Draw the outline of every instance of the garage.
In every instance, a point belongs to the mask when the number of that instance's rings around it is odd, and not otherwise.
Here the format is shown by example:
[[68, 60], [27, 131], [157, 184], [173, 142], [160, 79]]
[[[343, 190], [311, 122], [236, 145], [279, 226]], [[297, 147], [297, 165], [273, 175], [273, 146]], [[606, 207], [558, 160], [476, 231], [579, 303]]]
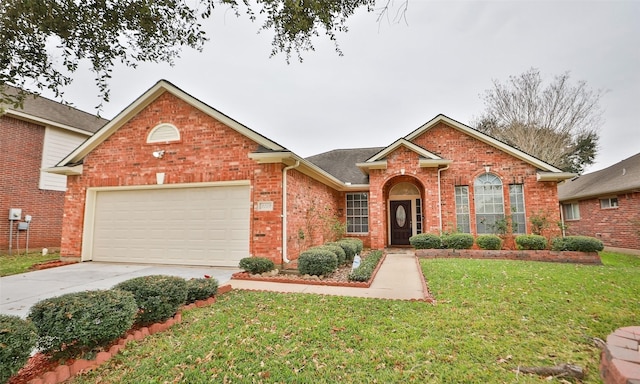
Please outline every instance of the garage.
[[187, 185], [182, 187], [157, 186], [153, 188], [102, 190], [93, 191], [94, 207], [92, 237], [88, 242], [92, 261], [123, 262], [237, 267], [240, 259], [249, 256], [250, 185], [210, 186], [199, 186]]

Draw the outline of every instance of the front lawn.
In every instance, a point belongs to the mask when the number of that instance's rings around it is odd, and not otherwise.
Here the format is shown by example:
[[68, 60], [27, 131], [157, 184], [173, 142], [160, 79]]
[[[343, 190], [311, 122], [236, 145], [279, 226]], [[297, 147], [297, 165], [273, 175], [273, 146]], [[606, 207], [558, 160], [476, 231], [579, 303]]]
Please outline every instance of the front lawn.
[[638, 324], [640, 308], [640, 266], [632, 259], [620, 261], [614, 254], [604, 267], [532, 262], [448, 259], [421, 260], [421, 266], [438, 304], [315, 295], [236, 291], [222, 295], [213, 306], [183, 312], [183, 322], [166, 331], [129, 346], [109, 362], [83, 376], [72, 379], [73, 383], [119, 382], [128, 383], [174, 382], [197, 383], [222, 382], [264, 382], [333, 383], [337, 382], [528, 383], [549, 382], [544, 378], [515, 372], [518, 366], [547, 366], [565, 363], [577, 364], [586, 369], [585, 383], [599, 383], [599, 351], [589, 338], [604, 338], [616, 328]]
[[45, 256], [39, 251], [37, 252], [32, 252], [27, 254], [23, 253], [19, 254], [14, 253], [10, 256], [7, 254], [0, 254], [0, 277], [28, 272], [33, 265], [45, 262], [59, 259], [59, 253], [49, 253]]

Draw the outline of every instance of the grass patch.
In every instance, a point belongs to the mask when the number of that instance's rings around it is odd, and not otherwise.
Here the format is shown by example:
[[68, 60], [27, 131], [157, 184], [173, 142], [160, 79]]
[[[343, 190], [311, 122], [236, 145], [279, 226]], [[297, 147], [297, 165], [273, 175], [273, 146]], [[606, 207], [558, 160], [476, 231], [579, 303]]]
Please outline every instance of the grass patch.
[[14, 254], [10, 256], [7, 254], [0, 255], [0, 276], [6, 276], [28, 272], [33, 265], [45, 262], [59, 259], [59, 253], [48, 253], [47, 255], [43, 256], [41, 252], [34, 252], [26, 254]]
[[599, 383], [599, 350], [590, 342], [589, 337], [604, 338], [616, 328], [636, 324], [640, 303], [640, 265], [614, 255], [602, 266], [494, 260], [437, 259], [421, 260], [422, 269], [438, 302], [435, 306], [426, 303], [298, 294], [234, 291], [224, 295], [212, 306], [184, 312], [182, 323], [165, 332], [131, 345], [106, 364], [87, 374], [73, 379], [73, 383], [117, 382], [128, 383], [153, 382], [288, 382], [311, 383], [359, 382], [500, 383], [540, 383], [548, 381], [540, 377], [514, 373], [516, 366], [538, 366], [571, 363], [583, 366], [588, 373], [584, 383]]

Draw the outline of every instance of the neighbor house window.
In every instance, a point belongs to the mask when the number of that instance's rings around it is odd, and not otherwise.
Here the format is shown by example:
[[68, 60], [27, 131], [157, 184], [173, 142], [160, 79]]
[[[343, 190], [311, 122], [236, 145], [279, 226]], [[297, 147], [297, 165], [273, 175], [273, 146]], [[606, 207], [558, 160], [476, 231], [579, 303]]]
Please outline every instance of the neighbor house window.
[[455, 197], [456, 219], [456, 227], [459, 232], [467, 233], [471, 233], [470, 226], [470, 219], [469, 196], [469, 190], [468, 186], [455, 186]]
[[368, 233], [368, 193], [346, 193], [347, 213], [346, 217], [347, 221], [347, 233], [353, 234], [356, 233]]
[[504, 218], [504, 204], [502, 184], [501, 180], [494, 174], [486, 173], [477, 177], [474, 183], [474, 196], [477, 233], [481, 234], [494, 233], [500, 232]]
[[602, 209], [615, 208], [619, 207], [618, 206], [618, 199], [615, 197], [611, 198], [600, 199], [600, 205]]
[[509, 187], [510, 200], [511, 212], [511, 225], [513, 233], [522, 234], [526, 233], [526, 220], [525, 216], [524, 193], [522, 184], [510, 184]]
[[565, 220], [579, 220], [580, 218], [580, 214], [579, 207], [578, 203], [567, 203], [569, 204], [564, 204], [562, 205], [564, 217]]

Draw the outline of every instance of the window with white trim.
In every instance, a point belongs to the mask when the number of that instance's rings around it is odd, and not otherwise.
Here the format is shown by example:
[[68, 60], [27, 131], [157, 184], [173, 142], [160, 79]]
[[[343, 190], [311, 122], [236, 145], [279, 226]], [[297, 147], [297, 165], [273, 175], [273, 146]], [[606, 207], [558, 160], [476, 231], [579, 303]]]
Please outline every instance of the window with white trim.
[[455, 186], [455, 198], [456, 220], [456, 227], [459, 232], [466, 233], [471, 233], [470, 224], [470, 216], [469, 193], [469, 186]]
[[618, 201], [617, 197], [611, 197], [613, 198], [608, 198], [600, 199], [600, 206], [602, 209], [617, 208], [618, 206]]
[[147, 138], [147, 143], [163, 143], [180, 140], [180, 133], [178, 129], [174, 125], [166, 123], [161, 123], [152, 129], [149, 134]]
[[490, 173], [486, 173], [477, 177], [474, 183], [474, 196], [476, 220], [476, 232], [479, 234], [487, 234], [494, 233], [496, 229], [496, 225], [499, 221], [504, 220], [504, 209], [503, 186], [501, 181], [498, 176]]
[[579, 204], [577, 203], [568, 203], [566, 204], [562, 204], [562, 205], [564, 220], [569, 221], [574, 220], [578, 220], [580, 219], [580, 215]]
[[522, 234], [526, 233], [526, 221], [525, 212], [524, 197], [523, 184], [510, 184], [509, 188], [511, 212], [511, 222], [512, 232], [516, 234]]
[[368, 233], [368, 194], [364, 191], [359, 193], [346, 193], [346, 207], [347, 211], [346, 213], [347, 227], [346, 231], [350, 234], [355, 234]]

